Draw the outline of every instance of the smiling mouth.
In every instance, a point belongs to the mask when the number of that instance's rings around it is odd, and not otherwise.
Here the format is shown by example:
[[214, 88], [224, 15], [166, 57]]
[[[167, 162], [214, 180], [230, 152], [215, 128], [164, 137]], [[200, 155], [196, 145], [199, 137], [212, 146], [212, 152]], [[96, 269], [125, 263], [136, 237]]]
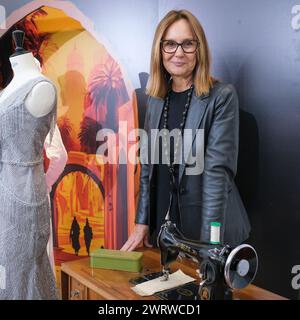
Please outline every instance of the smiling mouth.
[[177, 62], [173, 62], [174, 65], [179, 66], [183, 66], [185, 64], [181, 62], [175, 63]]

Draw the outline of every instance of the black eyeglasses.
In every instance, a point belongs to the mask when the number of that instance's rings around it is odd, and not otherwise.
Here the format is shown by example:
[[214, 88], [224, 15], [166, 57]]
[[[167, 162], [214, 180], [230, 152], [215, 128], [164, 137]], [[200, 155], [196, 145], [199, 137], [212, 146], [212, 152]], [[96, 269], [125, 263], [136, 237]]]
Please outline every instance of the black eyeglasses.
[[185, 40], [181, 43], [177, 43], [176, 41], [172, 40], [162, 40], [160, 41], [163, 51], [167, 53], [175, 53], [180, 45], [184, 53], [193, 53], [197, 50], [199, 42], [196, 40], [192, 40], [188, 39], [186, 40]]

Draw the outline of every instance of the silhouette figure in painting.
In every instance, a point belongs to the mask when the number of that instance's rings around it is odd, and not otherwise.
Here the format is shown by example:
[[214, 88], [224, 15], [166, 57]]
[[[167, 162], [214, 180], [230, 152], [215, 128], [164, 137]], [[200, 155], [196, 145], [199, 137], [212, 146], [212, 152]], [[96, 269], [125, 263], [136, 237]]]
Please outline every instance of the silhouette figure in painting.
[[79, 234], [80, 236], [80, 227], [77, 221], [76, 217], [74, 217], [71, 228], [70, 233], [70, 238], [72, 242], [72, 246], [75, 252], [76, 256], [78, 256], [78, 253], [80, 249]]
[[88, 218], [86, 218], [86, 223], [84, 227], [84, 237], [86, 248], [88, 255], [89, 257], [90, 255], [90, 246], [93, 236], [93, 234], [91, 226], [89, 224]]

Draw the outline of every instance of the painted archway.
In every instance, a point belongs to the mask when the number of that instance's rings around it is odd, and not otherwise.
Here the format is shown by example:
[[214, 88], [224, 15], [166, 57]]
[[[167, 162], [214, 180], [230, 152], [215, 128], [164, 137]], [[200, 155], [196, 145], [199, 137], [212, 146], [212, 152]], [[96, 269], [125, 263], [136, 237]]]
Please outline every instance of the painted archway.
[[[53, 187], [51, 193], [51, 206], [54, 248], [55, 250], [56, 264], [72, 259], [74, 252], [70, 235], [72, 224], [75, 216], [78, 223], [80, 231], [78, 239], [80, 245], [79, 256], [87, 256], [85, 227], [87, 220], [91, 227], [92, 233], [92, 237], [90, 243], [90, 252], [104, 246], [104, 204], [105, 192], [101, 181], [97, 173], [83, 165], [73, 164], [68, 164], [63, 173]], [[74, 187], [71, 189], [67, 186], [70, 184]]]

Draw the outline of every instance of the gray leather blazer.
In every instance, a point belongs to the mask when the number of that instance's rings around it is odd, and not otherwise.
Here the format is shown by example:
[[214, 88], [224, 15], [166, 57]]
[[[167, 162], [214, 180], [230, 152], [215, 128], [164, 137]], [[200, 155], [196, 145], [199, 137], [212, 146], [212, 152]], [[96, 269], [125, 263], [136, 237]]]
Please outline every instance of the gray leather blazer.
[[[250, 230], [250, 225], [246, 211], [234, 182], [237, 167], [239, 132], [239, 107], [237, 94], [233, 86], [217, 82], [208, 94], [199, 96], [193, 95], [186, 121], [185, 129], [204, 129], [204, 170], [199, 175], [186, 175], [187, 163], [179, 164], [179, 177], [178, 200], [181, 222], [181, 230], [186, 237], [208, 243], [210, 239], [210, 222], [217, 221], [221, 222], [221, 239], [222, 243], [234, 246], [239, 244], [248, 238]], [[153, 164], [141, 164], [140, 191], [135, 223], [149, 225], [149, 232], [152, 233], [155, 219], [155, 184], [152, 179], [153, 173]], [[159, 98], [149, 97], [147, 106], [144, 129], [148, 132], [148, 143], [142, 140], [140, 149], [142, 157], [146, 147], [148, 149], [148, 154], [151, 155], [150, 130], [158, 128], [164, 101]], [[195, 138], [192, 143], [193, 153], [195, 146]]]

